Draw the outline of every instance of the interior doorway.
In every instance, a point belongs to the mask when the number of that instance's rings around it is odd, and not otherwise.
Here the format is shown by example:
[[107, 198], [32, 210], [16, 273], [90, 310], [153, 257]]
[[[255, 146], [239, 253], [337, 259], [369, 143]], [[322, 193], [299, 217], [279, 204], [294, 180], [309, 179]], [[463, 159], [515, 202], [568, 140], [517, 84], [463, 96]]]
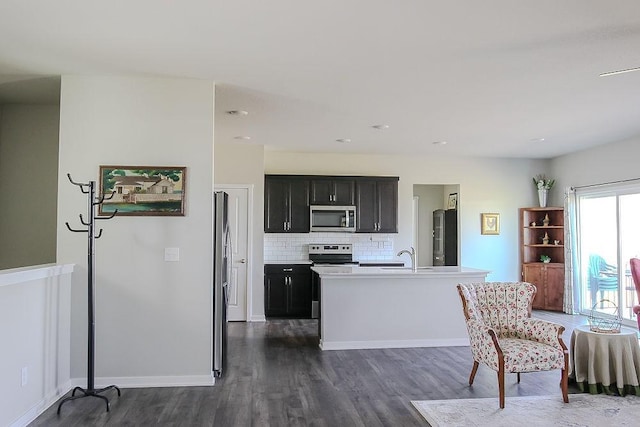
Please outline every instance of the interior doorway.
[[[459, 200], [460, 186], [457, 184], [413, 184], [413, 240], [417, 255], [416, 263], [420, 266], [433, 266], [433, 235], [434, 237], [433, 211], [440, 209], [447, 209], [449, 204], [449, 194], [456, 194], [456, 209], [458, 209], [458, 222], [459, 220]], [[460, 239], [458, 230], [457, 243], [457, 259], [459, 265], [460, 255], [459, 245]]]

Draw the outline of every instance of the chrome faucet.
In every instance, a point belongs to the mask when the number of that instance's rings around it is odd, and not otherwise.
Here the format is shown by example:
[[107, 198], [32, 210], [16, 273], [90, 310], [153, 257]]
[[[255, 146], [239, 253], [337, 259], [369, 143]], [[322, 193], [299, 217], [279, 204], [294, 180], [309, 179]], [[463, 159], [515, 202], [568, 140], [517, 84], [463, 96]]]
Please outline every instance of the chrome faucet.
[[398, 252], [396, 256], [400, 257], [403, 254], [407, 254], [410, 256], [411, 262], [411, 267], [413, 271], [417, 271], [416, 258], [416, 253], [414, 248], [412, 247], [411, 246], [409, 250], [405, 249]]

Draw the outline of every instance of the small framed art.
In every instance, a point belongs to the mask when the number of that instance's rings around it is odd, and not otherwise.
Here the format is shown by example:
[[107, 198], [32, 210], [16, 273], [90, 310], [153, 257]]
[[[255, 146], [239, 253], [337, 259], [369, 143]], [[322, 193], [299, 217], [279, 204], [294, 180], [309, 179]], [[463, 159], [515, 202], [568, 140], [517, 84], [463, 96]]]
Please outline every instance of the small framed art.
[[481, 213], [481, 234], [486, 235], [498, 235], [500, 232], [500, 217], [499, 213]]
[[450, 193], [448, 197], [448, 200], [447, 209], [457, 209], [458, 195], [458, 193]]

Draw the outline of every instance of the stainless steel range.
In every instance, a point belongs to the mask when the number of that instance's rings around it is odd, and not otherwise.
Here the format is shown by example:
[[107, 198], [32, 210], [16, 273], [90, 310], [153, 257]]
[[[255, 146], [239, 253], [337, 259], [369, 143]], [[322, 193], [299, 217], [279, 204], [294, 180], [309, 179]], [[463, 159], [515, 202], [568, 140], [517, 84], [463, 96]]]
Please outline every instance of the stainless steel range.
[[[309, 258], [313, 263], [313, 265], [358, 265], [358, 261], [353, 261], [353, 248], [352, 244], [346, 244], [309, 244]], [[314, 273], [312, 283], [312, 318], [318, 318], [320, 310], [319, 299], [319, 288], [316, 275]]]
[[315, 265], [343, 265], [348, 264], [357, 265], [358, 263], [353, 261], [353, 244], [344, 243], [342, 244], [309, 244], [309, 258], [313, 263]]

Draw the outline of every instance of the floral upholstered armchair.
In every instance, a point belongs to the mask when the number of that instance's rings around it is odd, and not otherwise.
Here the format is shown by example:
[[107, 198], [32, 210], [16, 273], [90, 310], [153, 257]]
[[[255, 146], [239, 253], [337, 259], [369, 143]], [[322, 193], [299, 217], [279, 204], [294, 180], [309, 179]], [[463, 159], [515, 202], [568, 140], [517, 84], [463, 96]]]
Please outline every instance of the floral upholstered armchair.
[[480, 362], [498, 373], [499, 397], [500, 409], [505, 407], [505, 392], [504, 381], [505, 373], [517, 373], [517, 380], [520, 381], [520, 373], [561, 369], [561, 389], [564, 402], [568, 403], [568, 351], [561, 337], [565, 327], [544, 320], [531, 318], [531, 309], [536, 290], [535, 285], [524, 282], [489, 282], [485, 283], [459, 284], [457, 288], [462, 301], [474, 362], [468, 384], [472, 385]]

